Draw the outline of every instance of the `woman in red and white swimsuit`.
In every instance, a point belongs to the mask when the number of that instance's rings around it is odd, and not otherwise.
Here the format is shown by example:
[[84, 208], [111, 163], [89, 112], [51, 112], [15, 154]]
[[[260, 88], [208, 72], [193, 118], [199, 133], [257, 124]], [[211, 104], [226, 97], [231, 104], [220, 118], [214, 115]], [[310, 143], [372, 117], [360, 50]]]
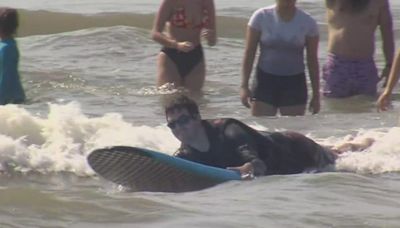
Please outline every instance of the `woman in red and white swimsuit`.
[[[213, 0], [192, 0], [188, 1], [182, 0], [163, 0], [155, 19], [152, 34], [152, 38], [163, 46], [158, 56], [158, 69], [157, 86], [161, 86], [167, 83], [173, 83], [175, 87], [184, 87], [192, 91], [200, 91], [204, 83], [205, 75], [205, 64], [203, 50], [201, 44], [201, 37], [205, 38], [209, 46], [216, 45], [216, 40], [215, 9]], [[167, 28], [167, 33], [163, 33], [165, 28]]]

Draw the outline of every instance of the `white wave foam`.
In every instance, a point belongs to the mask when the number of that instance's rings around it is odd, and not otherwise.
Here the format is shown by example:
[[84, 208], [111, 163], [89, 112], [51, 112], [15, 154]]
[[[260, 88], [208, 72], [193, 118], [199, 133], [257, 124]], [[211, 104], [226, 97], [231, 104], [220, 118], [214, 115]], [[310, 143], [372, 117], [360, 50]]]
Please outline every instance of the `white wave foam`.
[[[75, 103], [64, 105], [49, 104], [48, 115], [44, 117], [37, 116], [28, 112], [23, 106], [10, 105], [0, 106], [0, 170], [9, 169], [16, 171], [27, 172], [31, 171], [44, 173], [55, 172], [71, 172], [81, 176], [92, 175], [93, 172], [86, 162], [86, 156], [95, 149], [115, 145], [137, 146], [162, 151], [168, 154], [172, 154], [179, 144], [166, 126], [162, 125], [154, 127], [142, 125], [137, 126], [124, 120], [120, 113], [108, 113], [100, 117], [89, 117], [83, 114], [79, 104]], [[354, 139], [369, 137], [377, 141], [365, 151], [357, 153], [346, 153], [337, 160], [337, 169], [341, 171], [348, 171], [362, 173], [371, 173], [375, 174], [400, 171], [400, 137], [400, 127], [395, 127], [388, 129], [379, 129], [359, 130]], [[323, 144], [336, 144], [347, 140], [351, 136], [342, 138], [328, 138], [317, 141]], [[251, 124], [258, 129], [263, 128], [255, 124]]]
[[83, 114], [77, 102], [64, 105], [49, 104], [48, 116], [44, 118], [34, 116], [20, 106], [9, 105], [0, 107], [0, 159], [1, 169], [10, 169], [23, 172], [32, 171], [45, 173], [50, 172], [72, 172], [78, 175], [89, 175], [94, 174], [86, 162], [86, 157], [93, 149], [114, 145], [123, 145], [144, 147], [171, 153], [178, 145], [177, 141], [165, 126], [154, 127], [144, 126], [136, 126], [123, 120], [122, 116], [117, 113], [108, 113], [101, 117], [89, 117]]
[[376, 139], [373, 145], [369, 148], [364, 151], [360, 152], [352, 153], [350, 152], [343, 155], [337, 162], [336, 169], [341, 170], [350, 171], [360, 173], [368, 173], [377, 174], [391, 172], [400, 172], [400, 142], [399, 138], [400, 132], [400, 127], [392, 127], [386, 132], [382, 132], [374, 130], [370, 130], [364, 133], [362, 137], [368, 137]]

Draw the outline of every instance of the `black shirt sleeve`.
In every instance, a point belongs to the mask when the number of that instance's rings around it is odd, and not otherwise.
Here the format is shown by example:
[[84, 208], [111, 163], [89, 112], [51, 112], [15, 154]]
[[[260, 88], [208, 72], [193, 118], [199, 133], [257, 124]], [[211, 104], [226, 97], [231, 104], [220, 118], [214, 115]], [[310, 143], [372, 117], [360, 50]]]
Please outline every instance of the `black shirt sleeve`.
[[251, 162], [253, 166], [255, 175], [263, 175], [267, 168], [265, 164], [260, 158], [258, 148], [259, 150], [257, 139], [253, 131], [256, 131], [238, 121], [231, 120], [226, 123], [224, 130], [225, 139], [226, 143], [230, 145], [229, 147], [233, 150], [232, 153], [236, 153], [240, 156], [244, 163]]

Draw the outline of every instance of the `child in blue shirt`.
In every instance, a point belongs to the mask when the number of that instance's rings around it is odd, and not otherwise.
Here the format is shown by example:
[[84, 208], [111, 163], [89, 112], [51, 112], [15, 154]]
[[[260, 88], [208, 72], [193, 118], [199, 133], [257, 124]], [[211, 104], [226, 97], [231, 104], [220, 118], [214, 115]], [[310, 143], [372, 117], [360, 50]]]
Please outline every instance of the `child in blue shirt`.
[[4, 105], [10, 103], [15, 103], [13, 104], [22, 103], [25, 99], [25, 94], [21, 84], [18, 69], [19, 57], [19, 53], [17, 45], [14, 36], [16, 32], [18, 25], [18, 15], [16, 10], [11, 8], [0, 8], [0, 105]]

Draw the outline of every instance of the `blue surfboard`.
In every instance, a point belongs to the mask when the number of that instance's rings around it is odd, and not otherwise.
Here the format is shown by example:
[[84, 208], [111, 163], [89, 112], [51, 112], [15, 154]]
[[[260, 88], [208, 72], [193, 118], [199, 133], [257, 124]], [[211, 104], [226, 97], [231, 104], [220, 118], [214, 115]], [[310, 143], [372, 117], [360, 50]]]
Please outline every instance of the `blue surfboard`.
[[241, 175], [235, 171], [208, 166], [147, 149], [135, 147], [121, 146], [115, 146], [95, 150], [89, 154], [87, 159], [89, 164], [96, 173], [106, 179], [135, 191], [168, 192], [182, 192], [199, 190], [213, 186], [217, 184], [232, 180], [241, 180]]

